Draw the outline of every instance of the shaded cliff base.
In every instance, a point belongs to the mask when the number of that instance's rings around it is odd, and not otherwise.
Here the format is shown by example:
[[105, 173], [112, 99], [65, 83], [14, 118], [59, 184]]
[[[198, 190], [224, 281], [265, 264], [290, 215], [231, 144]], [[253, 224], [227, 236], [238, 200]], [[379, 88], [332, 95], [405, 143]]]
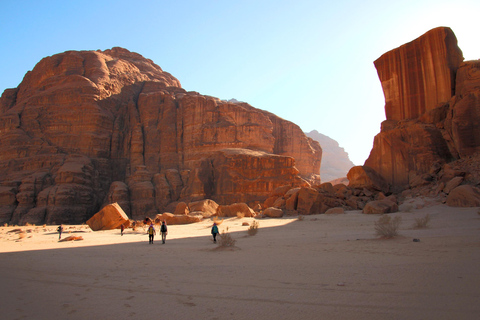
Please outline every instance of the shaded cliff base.
[[[440, 204], [430, 204], [420, 198], [415, 198], [425, 207], [391, 214], [402, 218], [398, 237], [386, 241], [375, 238], [373, 226], [379, 216], [352, 211], [346, 214], [305, 216], [303, 220], [293, 217], [260, 220], [260, 227], [256, 236], [248, 236], [243, 222], [251, 223], [253, 218], [226, 218], [220, 228], [228, 228], [236, 243], [236, 250], [217, 250], [210, 237], [211, 220], [196, 224], [169, 227], [169, 234], [165, 246], [159, 241], [149, 246], [146, 233], [127, 230], [123, 237], [118, 230], [95, 232], [88, 232], [80, 226], [65, 226], [66, 234], [81, 235], [85, 240], [73, 242], [59, 242], [53, 227], [20, 227], [34, 230], [21, 240], [6, 231], [14, 228], [0, 228], [0, 251], [5, 259], [0, 259], [0, 267], [3, 271], [1, 297], [4, 302], [3, 318], [46, 318], [54, 314], [59, 318], [86, 319], [95, 311], [96, 317], [105, 319], [138, 318], [161, 318], [290, 319], [296, 318], [315, 319], [320, 314], [329, 319], [411, 318], [476, 319], [480, 311], [478, 296], [480, 253], [480, 219], [477, 208], [453, 208]], [[414, 220], [427, 214], [432, 217], [428, 229], [413, 229]]]

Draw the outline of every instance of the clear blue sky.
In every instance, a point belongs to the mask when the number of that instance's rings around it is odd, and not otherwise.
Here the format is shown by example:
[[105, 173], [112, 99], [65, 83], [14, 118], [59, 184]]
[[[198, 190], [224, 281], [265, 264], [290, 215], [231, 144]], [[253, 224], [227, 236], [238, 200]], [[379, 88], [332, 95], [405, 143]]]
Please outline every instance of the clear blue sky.
[[0, 91], [18, 86], [26, 72], [44, 57], [69, 50], [105, 50], [118, 45], [150, 59], [177, 78], [186, 90], [225, 99], [233, 98], [274, 113], [297, 124], [305, 131], [316, 130], [338, 141], [356, 165], [363, 164], [371, 149], [374, 137], [380, 130], [380, 124], [385, 119], [383, 94], [373, 62], [384, 53], [416, 38], [431, 29], [440, 26], [451, 27], [467, 60], [480, 59], [480, 0], [395, 1], [297, 0], [288, 1], [274, 0], [162, 1], [142, 1], [63, 0], [59, 1], [0, 0]]

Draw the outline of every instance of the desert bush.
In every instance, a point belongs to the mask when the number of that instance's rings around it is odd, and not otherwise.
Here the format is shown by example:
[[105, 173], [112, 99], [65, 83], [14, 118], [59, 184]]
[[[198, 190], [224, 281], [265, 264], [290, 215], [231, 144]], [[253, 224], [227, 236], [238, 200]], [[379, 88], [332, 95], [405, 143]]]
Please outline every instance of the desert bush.
[[23, 239], [26, 238], [27, 235], [25, 231], [22, 231], [18, 233], [19, 239]]
[[377, 235], [383, 237], [388, 238], [392, 238], [398, 235], [398, 229], [401, 221], [401, 217], [397, 216], [392, 219], [389, 215], [383, 215], [375, 222], [374, 227], [375, 230]]
[[303, 221], [304, 220], [304, 216], [303, 215], [299, 215], [297, 219], [299, 221]]
[[229, 228], [227, 227], [226, 229], [221, 232], [218, 236], [219, 236], [218, 242], [219, 246], [224, 247], [232, 247], [235, 245], [236, 241], [236, 240], [232, 238], [229, 232], [228, 233]]
[[422, 218], [415, 218], [414, 228], [420, 229], [421, 228], [427, 228], [430, 221], [430, 216], [431, 215], [427, 214]]
[[248, 230], [248, 234], [251, 236], [253, 236], [257, 234], [259, 226], [259, 223], [257, 221], [253, 221], [251, 225], [249, 226]]

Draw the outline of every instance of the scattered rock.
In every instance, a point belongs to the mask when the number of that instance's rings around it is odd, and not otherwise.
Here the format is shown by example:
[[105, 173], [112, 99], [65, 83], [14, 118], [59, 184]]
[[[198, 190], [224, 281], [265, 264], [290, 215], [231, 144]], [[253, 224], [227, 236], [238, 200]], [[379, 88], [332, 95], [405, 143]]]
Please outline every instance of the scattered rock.
[[376, 201], [372, 201], [367, 203], [363, 209], [363, 213], [368, 214], [381, 214], [397, 212], [398, 210], [398, 205], [395, 203], [391, 201], [387, 200], [378, 200]]
[[236, 217], [238, 213], [239, 214], [243, 215], [245, 217], [255, 217], [255, 212], [245, 203], [233, 203], [235, 204], [227, 205], [219, 205], [217, 211], [217, 216], [220, 217]]
[[273, 207], [272, 207], [265, 209], [263, 212], [264, 215], [271, 218], [279, 218], [283, 217], [284, 213], [283, 210]]
[[343, 214], [345, 213], [344, 209], [340, 207], [335, 207], [337, 208], [331, 208], [326, 211], [325, 214]]
[[106, 206], [92, 217], [86, 222], [90, 227], [93, 231], [117, 229], [123, 224], [129, 224], [129, 219], [123, 210], [117, 203], [113, 203]]
[[480, 206], [480, 189], [476, 187], [469, 185], [460, 185], [452, 190], [447, 197], [446, 204], [453, 207], [476, 207]]
[[75, 241], [84, 240], [82, 236], [69, 236], [65, 238], [64, 238], [58, 241], [61, 241], [59, 242], [71, 241]]

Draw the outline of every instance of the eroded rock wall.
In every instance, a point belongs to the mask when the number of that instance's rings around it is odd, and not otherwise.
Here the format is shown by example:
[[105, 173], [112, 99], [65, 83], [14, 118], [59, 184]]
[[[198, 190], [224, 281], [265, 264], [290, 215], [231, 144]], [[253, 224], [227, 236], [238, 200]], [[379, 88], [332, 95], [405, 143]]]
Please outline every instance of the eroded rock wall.
[[463, 58], [452, 30], [444, 26], [432, 30], [415, 40], [383, 55], [375, 63], [385, 96], [385, 109], [387, 120], [382, 123], [381, 132], [375, 137], [373, 147], [365, 165], [375, 170], [392, 186], [392, 190], [401, 190], [409, 187], [419, 175], [431, 173], [438, 165], [474, 155], [480, 151], [480, 130], [478, 125], [480, 121], [480, 64], [478, 60], [462, 62]]
[[[171, 203], [212, 198], [223, 204], [227, 202], [262, 202], [270, 192], [280, 184], [304, 183], [304, 179], [314, 182], [319, 181], [321, 146], [305, 136], [297, 125], [244, 103], [232, 103], [182, 89], [179, 81], [148, 59], [120, 47], [103, 51], [70, 51], [42, 59], [33, 70], [27, 73], [18, 88], [5, 90], [0, 101], [0, 223], [83, 223], [106, 204], [117, 202], [131, 218], [140, 219], [158, 214]], [[233, 149], [244, 150], [240, 152], [221, 151]]]

